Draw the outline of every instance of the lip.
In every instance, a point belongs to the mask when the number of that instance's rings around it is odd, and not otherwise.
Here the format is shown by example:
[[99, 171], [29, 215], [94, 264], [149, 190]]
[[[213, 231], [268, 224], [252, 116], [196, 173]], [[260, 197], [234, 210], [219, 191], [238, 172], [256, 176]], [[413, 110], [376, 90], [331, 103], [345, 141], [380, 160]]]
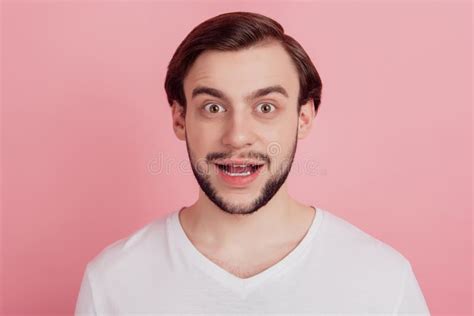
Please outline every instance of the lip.
[[223, 172], [215, 163], [214, 166], [218, 175], [219, 179], [229, 186], [239, 188], [243, 188], [248, 186], [255, 181], [258, 177], [262, 170], [262, 169], [266, 167], [263, 165], [256, 171], [248, 176], [242, 177], [237, 177], [239, 176], [233, 177]]

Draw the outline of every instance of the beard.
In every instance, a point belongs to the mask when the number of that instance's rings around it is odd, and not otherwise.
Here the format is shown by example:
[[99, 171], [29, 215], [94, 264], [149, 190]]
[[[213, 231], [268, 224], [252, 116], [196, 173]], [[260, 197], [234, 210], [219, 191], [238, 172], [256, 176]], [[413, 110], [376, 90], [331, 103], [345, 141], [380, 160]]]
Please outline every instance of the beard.
[[[279, 190], [286, 180], [291, 169], [296, 151], [298, 139], [298, 132], [296, 136], [290, 152], [277, 169], [274, 175], [270, 173], [270, 177], [265, 183], [257, 198], [247, 204], [239, 204], [238, 201], [232, 201], [226, 200], [219, 195], [216, 188], [211, 184], [209, 173], [211, 162], [206, 158], [205, 170], [202, 170], [201, 165], [195, 166], [196, 162], [193, 158], [192, 152], [186, 135], [186, 146], [193, 173], [201, 189], [212, 202], [220, 209], [225, 212], [230, 214], [249, 215], [255, 212], [268, 203]], [[266, 158], [267, 164], [267, 170], [272, 170], [271, 166], [273, 162], [266, 154], [258, 154], [258, 156]], [[211, 154], [207, 157], [224, 156], [221, 154]]]

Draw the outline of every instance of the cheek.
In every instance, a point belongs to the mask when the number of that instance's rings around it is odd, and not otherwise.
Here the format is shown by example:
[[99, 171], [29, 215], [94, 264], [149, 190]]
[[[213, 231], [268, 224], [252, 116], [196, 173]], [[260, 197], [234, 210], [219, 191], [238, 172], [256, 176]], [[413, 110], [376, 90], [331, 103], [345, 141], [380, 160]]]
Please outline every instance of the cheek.
[[268, 132], [265, 139], [267, 146], [266, 150], [268, 155], [272, 158], [278, 159], [282, 154], [286, 154], [288, 151], [292, 150], [296, 136], [296, 126], [292, 126], [287, 128], [275, 128]]
[[201, 157], [215, 150], [216, 147], [220, 140], [219, 135], [217, 131], [207, 128], [200, 127], [193, 129], [187, 129], [187, 137], [191, 147], [193, 151], [197, 156]]

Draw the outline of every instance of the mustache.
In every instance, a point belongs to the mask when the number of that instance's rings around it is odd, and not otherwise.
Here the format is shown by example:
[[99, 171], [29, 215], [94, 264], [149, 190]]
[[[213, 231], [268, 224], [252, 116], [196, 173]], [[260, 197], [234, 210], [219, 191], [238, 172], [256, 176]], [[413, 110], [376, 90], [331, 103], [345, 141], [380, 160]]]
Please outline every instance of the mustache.
[[206, 160], [211, 163], [214, 161], [221, 159], [235, 158], [244, 159], [253, 159], [263, 161], [269, 164], [270, 160], [268, 156], [264, 154], [256, 152], [249, 152], [246, 154], [241, 154], [236, 156], [231, 152], [223, 153], [219, 153], [215, 152], [217, 153], [210, 153], [206, 155]]

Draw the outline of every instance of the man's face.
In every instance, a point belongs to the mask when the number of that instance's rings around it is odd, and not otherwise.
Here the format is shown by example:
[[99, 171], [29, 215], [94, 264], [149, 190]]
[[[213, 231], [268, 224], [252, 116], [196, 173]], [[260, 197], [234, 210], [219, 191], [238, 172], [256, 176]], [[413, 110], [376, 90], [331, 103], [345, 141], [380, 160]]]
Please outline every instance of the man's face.
[[295, 154], [298, 136], [298, 116], [297, 107], [299, 88], [298, 74], [287, 52], [276, 42], [270, 44], [254, 46], [248, 49], [230, 52], [206, 51], [199, 56], [191, 68], [184, 81], [184, 88], [187, 104], [185, 123], [185, 136], [187, 148], [193, 172], [202, 190], [212, 202], [225, 212], [232, 214], [251, 214], [266, 204], [276, 194], [287, 178]]

